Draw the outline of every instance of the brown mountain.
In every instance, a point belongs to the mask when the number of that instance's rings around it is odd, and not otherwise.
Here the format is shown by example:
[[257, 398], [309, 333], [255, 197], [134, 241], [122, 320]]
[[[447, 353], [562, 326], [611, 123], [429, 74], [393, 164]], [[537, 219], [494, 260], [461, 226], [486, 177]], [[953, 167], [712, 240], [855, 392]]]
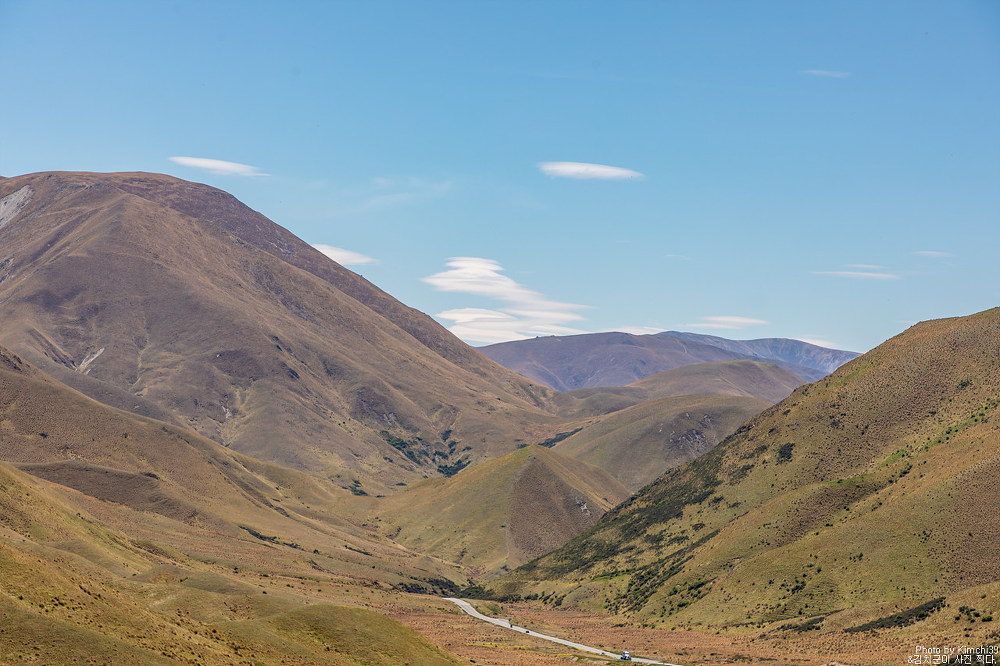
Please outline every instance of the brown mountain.
[[0, 180], [0, 342], [75, 388], [109, 404], [188, 427], [229, 447], [262, 459], [336, 477], [344, 487], [388, 488], [395, 482], [452, 472], [465, 464], [508, 452], [550, 428], [551, 417], [542, 409], [552, 393], [489, 361], [423, 314], [405, 306], [222, 191], [158, 174], [41, 173]]
[[576, 389], [558, 393], [553, 399], [561, 414], [568, 416], [593, 416], [613, 412], [645, 401], [672, 396], [697, 395], [705, 396], [714, 395], [743, 396], [774, 403], [788, 396], [793, 389], [805, 383], [799, 376], [771, 364], [745, 360], [738, 360], [686, 365], [649, 376], [622, 387], [608, 386]]
[[993, 629], [974, 625], [1000, 607], [1000, 499], [994, 482], [1000, 475], [1000, 308], [971, 316], [920, 323], [815, 383], [802, 387], [749, 422], [706, 455], [669, 472], [609, 513], [593, 528], [554, 553], [521, 567], [495, 588], [501, 594], [547, 591], [565, 595], [564, 603], [625, 614], [641, 622], [675, 626], [740, 627], [739, 631], [794, 632], [813, 630], [832, 641], [843, 632], [878, 631], [901, 636], [929, 636], [948, 645], [969, 636], [985, 641]]
[[654, 480], [669, 469], [676, 467], [706, 453], [748, 419], [768, 407], [771, 403], [744, 396], [677, 395], [649, 400], [593, 419], [582, 429], [557, 443], [553, 449], [562, 454], [595, 466], [609, 473], [633, 492]]
[[624, 386], [654, 373], [688, 364], [740, 359], [739, 354], [696, 342], [689, 342], [675, 338], [617, 333], [597, 333], [566, 336], [552, 336], [501, 343], [479, 347], [479, 351], [496, 362], [531, 379], [561, 391], [598, 386]]
[[468, 566], [477, 573], [493, 573], [516, 566], [550, 551], [591, 526], [608, 510], [628, 497], [630, 492], [608, 472], [541, 446], [529, 446], [471, 468], [452, 478], [424, 480], [412, 488], [369, 505], [383, 533], [415, 550]]
[[702, 364], [693, 364], [651, 375], [632, 383], [629, 387], [641, 390], [647, 399], [679, 395], [724, 395], [750, 397], [766, 401], [773, 404], [785, 398], [796, 388], [805, 383], [798, 375], [772, 364], [745, 360]]
[[792, 339], [769, 339], [741, 341], [688, 333], [667, 332], [650, 335], [636, 335], [624, 333], [601, 333], [566, 336], [552, 336], [494, 344], [477, 348], [486, 356], [527, 377], [561, 391], [600, 386], [624, 386], [655, 373], [691, 364], [742, 359], [773, 364], [797, 375], [805, 381], [818, 380], [843, 363], [858, 355], [853, 352], [831, 350]]
[[667, 331], [656, 335], [674, 337], [713, 346], [744, 355], [746, 359], [767, 360], [772, 363], [787, 364], [788, 368], [797, 373], [803, 368], [820, 372], [821, 376], [801, 375], [811, 380], [818, 379], [860, 355], [858, 352], [832, 349], [797, 340], [785, 338], [767, 338], [747, 340], [733, 340], [721, 337], [687, 332]]

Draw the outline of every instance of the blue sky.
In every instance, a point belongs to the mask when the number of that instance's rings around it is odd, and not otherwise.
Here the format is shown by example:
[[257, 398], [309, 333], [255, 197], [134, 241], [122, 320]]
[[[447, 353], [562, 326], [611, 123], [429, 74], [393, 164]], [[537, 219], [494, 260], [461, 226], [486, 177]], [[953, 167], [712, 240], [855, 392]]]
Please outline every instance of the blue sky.
[[318, 244], [398, 299], [431, 315], [473, 344], [556, 333], [682, 329], [734, 338], [793, 337], [864, 352], [919, 320], [967, 314], [1000, 304], [1000, 2], [891, 2], [63, 2], [0, 0], [0, 176], [52, 170], [163, 172], [223, 188], [312, 244]]

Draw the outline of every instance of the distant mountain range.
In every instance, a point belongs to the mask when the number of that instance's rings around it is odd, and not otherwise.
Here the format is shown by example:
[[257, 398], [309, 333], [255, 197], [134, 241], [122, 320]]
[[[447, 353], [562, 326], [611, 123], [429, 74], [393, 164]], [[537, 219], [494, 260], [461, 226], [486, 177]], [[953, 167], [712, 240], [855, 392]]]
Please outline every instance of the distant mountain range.
[[552, 336], [494, 344], [477, 348], [480, 352], [502, 365], [531, 379], [561, 391], [598, 386], [623, 386], [656, 373], [690, 364], [730, 360], [753, 360], [777, 365], [801, 377], [803, 383], [820, 379], [844, 363], [858, 356], [855, 352], [832, 350], [796, 340], [779, 338], [739, 341], [712, 336], [671, 331], [655, 334], [601, 333], [566, 336]]

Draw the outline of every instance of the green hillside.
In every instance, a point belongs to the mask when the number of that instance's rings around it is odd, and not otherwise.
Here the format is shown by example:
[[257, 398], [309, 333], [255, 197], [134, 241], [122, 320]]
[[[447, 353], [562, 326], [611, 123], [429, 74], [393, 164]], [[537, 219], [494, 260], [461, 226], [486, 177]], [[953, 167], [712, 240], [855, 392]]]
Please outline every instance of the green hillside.
[[493, 586], [493, 593], [526, 595], [543, 591], [565, 595], [564, 603], [612, 613], [660, 626], [786, 627], [831, 631], [898, 627], [920, 621], [937, 635], [987, 638], [993, 630], [985, 618], [1000, 609], [1000, 494], [996, 490], [1000, 462], [1000, 308], [975, 315], [921, 323], [844, 366], [823, 381], [805, 386], [746, 424], [708, 454], [667, 473], [560, 550], [523, 566]]

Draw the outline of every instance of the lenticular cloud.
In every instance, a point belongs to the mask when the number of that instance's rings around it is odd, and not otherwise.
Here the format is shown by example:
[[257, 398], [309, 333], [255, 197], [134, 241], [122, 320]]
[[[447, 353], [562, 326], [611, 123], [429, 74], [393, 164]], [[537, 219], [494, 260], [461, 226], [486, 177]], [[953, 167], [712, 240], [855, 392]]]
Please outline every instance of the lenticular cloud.
[[599, 164], [572, 162], [541, 162], [538, 166], [541, 171], [549, 176], [582, 179], [620, 180], [641, 179], [645, 176], [637, 171], [624, 168]]
[[209, 158], [204, 158], [181, 156], [169, 157], [172, 162], [193, 168], [202, 169], [218, 175], [263, 176], [269, 175], [260, 172], [259, 168], [254, 166]]
[[584, 318], [577, 312], [586, 306], [550, 300], [543, 295], [525, 287], [504, 274], [502, 266], [494, 260], [475, 257], [453, 257], [447, 262], [448, 270], [421, 279], [439, 291], [462, 293], [499, 301], [502, 305], [497, 309], [474, 307], [457, 308], [438, 313], [436, 317], [454, 322], [448, 329], [465, 341], [492, 343], [544, 335], [567, 335], [587, 332], [566, 325]]

